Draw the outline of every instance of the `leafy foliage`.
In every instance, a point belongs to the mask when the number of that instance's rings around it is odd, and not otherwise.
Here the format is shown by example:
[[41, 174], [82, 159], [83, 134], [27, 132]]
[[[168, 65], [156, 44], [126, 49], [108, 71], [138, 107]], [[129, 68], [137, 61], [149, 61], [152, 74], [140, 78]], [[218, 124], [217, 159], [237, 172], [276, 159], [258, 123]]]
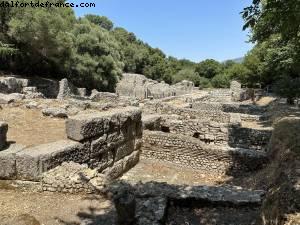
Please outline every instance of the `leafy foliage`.
[[242, 15], [245, 20], [245, 25], [243, 29], [250, 28], [252, 32], [251, 40], [258, 43], [255, 47], [247, 56], [245, 60], [245, 64], [252, 74], [249, 78], [253, 81], [256, 80], [264, 85], [270, 84], [275, 86], [275, 91], [280, 95], [288, 98], [288, 100], [291, 104], [293, 98], [299, 97], [300, 89], [299, 90], [300, 66], [300, 1], [290, 0], [253, 0], [252, 5], [244, 9]]
[[200, 75], [198, 76], [204, 77], [210, 79], [212, 78], [218, 74], [222, 71], [222, 65], [218, 62], [212, 59], [208, 59], [208, 60], [203, 61], [199, 63], [196, 67], [196, 72]]

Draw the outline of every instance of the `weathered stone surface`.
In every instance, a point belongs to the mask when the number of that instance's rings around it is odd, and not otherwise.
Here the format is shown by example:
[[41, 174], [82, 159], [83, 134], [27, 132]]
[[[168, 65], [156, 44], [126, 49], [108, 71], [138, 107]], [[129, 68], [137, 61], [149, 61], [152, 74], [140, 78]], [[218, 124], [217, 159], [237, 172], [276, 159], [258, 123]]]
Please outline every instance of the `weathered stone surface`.
[[24, 87], [23, 90], [24, 95], [25, 93], [25, 98], [28, 99], [42, 98], [46, 98], [45, 97], [41, 92], [38, 92], [37, 87]]
[[65, 78], [63, 79], [59, 82], [59, 92], [57, 98], [58, 99], [63, 99], [69, 97], [70, 97], [71, 93], [71, 88], [69, 87], [69, 83], [67, 79]]
[[16, 179], [16, 153], [20, 152], [24, 147], [20, 145], [13, 144], [8, 147], [9, 148], [3, 151], [0, 151], [0, 179]]
[[232, 93], [232, 100], [235, 101], [240, 101], [241, 99], [242, 90], [241, 85], [240, 83], [236, 81], [232, 81], [230, 85], [230, 89]]
[[93, 169], [88, 168], [87, 164], [80, 164], [72, 162], [65, 162], [61, 165], [42, 174], [42, 187], [43, 191], [57, 192], [72, 193], [72, 194], [77, 193], [97, 193], [101, 192], [105, 188], [106, 182], [105, 176], [97, 171], [97, 169], [91, 170]]
[[222, 175], [226, 174], [239, 176], [244, 174], [245, 172], [254, 171], [262, 168], [267, 161], [267, 158], [265, 153], [247, 149], [233, 148], [226, 146], [221, 146], [207, 145], [206, 143], [191, 137], [186, 136], [182, 134], [173, 134], [154, 131], [144, 131], [142, 153], [142, 157], [161, 160], [179, 164], [188, 167]]
[[192, 82], [184, 81], [178, 84], [174, 85], [170, 85], [163, 82], [158, 82], [154, 80], [148, 79], [144, 76], [139, 74], [130, 74], [126, 73], [122, 75], [122, 79], [118, 82], [116, 90], [117, 93], [122, 96], [130, 96], [135, 97], [141, 100], [144, 99], [157, 99], [164, 98], [177, 95], [186, 94], [192, 92], [194, 84]]
[[5, 78], [0, 78], [0, 92], [3, 93], [9, 94], [10, 93], [21, 93], [22, 89], [27, 86], [28, 86], [28, 80], [26, 79], [22, 79], [14, 77], [3, 77]]
[[8, 104], [16, 101], [21, 100], [25, 98], [25, 95], [16, 93], [8, 94], [1, 94], [0, 92], [0, 104]]
[[153, 115], [143, 115], [142, 118], [143, 125], [143, 129], [150, 130], [161, 130], [161, 115], [155, 115], [151, 114]]
[[[258, 207], [261, 205], [265, 191], [259, 190], [245, 190], [238, 187], [221, 187], [203, 186], [169, 185], [165, 183], [147, 182], [149, 183], [139, 183], [132, 186], [126, 183], [118, 182], [112, 185], [109, 190], [113, 193], [114, 198], [119, 199], [123, 196], [131, 196], [130, 199], [134, 199], [136, 207], [131, 206], [135, 209], [135, 224], [140, 225], [155, 225], [164, 224], [167, 214], [168, 202], [180, 202], [184, 204], [189, 204], [193, 203], [198, 204], [204, 204], [213, 207], [217, 205], [225, 205], [231, 207]], [[126, 214], [120, 213], [122, 217], [126, 215], [132, 217], [133, 212], [127, 209], [120, 211]], [[119, 201], [115, 201], [116, 207], [119, 207]]]
[[138, 108], [130, 107], [114, 109], [113, 110], [101, 112], [93, 114], [84, 114], [76, 116], [70, 118], [66, 121], [66, 125], [67, 135], [70, 139], [78, 141], [83, 141], [83, 140], [99, 136], [100, 137], [109, 130], [113, 132], [117, 130], [125, 124], [126, 122], [139, 123], [141, 119], [141, 112]]
[[89, 156], [89, 149], [85, 146], [79, 143], [68, 140], [63, 140], [52, 143], [40, 145], [35, 147], [25, 149], [21, 151], [16, 154], [16, 161], [17, 175], [18, 179], [25, 180], [39, 180], [42, 173], [47, 171], [58, 166], [63, 162], [74, 161], [74, 162], [83, 163], [87, 161]]
[[0, 121], [0, 151], [5, 147], [7, 143], [6, 144], [7, 139], [8, 125], [7, 123], [3, 122]]
[[97, 90], [93, 90], [91, 95], [90, 98], [93, 101], [100, 101], [104, 99], [106, 99], [106, 100], [114, 102], [115, 101], [118, 99], [118, 95], [114, 93], [104, 92], [98, 92]]
[[139, 160], [140, 154], [140, 152], [138, 151], [134, 151], [134, 152], [130, 154], [130, 155], [123, 158], [118, 161], [111, 167], [110, 167], [103, 171], [103, 172], [106, 176], [106, 179], [111, 180], [113, 180], [119, 177], [137, 164]]
[[46, 108], [42, 110], [42, 112], [44, 116], [48, 116], [62, 118], [66, 118], [68, 117], [67, 112], [65, 109], [61, 108]]
[[78, 89], [78, 93], [80, 97], [85, 97], [87, 95], [87, 91], [86, 88], [78, 88], [77, 91]]

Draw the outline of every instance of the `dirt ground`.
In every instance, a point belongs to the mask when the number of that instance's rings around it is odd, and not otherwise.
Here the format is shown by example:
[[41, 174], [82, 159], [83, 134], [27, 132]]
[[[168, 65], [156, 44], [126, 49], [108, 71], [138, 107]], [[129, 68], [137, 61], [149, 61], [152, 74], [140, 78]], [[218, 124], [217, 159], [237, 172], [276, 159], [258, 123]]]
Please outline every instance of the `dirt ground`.
[[53, 193], [40, 193], [20, 192], [0, 190], [0, 225], [80, 225], [93, 225], [91, 224], [111, 225], [115, 223], [114, 220], [115, 217], [111, 202], [97, 196], [89, 196], [72, 195]]
[[163, 162], [154, 160], [145, 159], [141, 159], [139, 163], [133, 168], [121, 177], [121, 179], [127, 181], [131, 183], [136, 183], [140, 181], [145, 182], [155, 181], [158, 182], [165, 182], [169, 184], [184, 185], [216, 185], [220, 183], [223, 183], [230, 179], [230, 177], [211, 175], [199, 170], [195, 170], [178, 166], [167, 162]]
[[0, 121], [4, 121], [8, 123], [9, 127], [8, 136], [8, 141], [23, 145], [28, 147], [51, 142], [57, 141], [62, 139], [66, 139], [65, 126], [65, 121], [62, 119], [52, 118], [43, 116], [40, 110], [36, 109], [27, 109], [19, 107], [3, 107], [3, 109], [0, 109]]

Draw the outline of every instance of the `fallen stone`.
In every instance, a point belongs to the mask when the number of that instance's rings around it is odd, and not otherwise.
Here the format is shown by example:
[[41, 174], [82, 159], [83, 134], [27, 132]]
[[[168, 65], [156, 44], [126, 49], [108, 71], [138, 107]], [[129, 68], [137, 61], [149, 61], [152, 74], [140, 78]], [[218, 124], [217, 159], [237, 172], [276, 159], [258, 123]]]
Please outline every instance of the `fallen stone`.
[[150, 130], [154, 130], [152, 131], [157, 130], [161, 130], [161, 119], [162, 119], [160, 115], [143, 115], [142, 118], [143, 125], [143, 129]]
[[96, 90], [92, 90], [92, 95], [91, 93], [90, 99], [93, 101], [100, 101], [104, 99], [109, 101], [116, 101], [118, 99], [118, 95], [114, 93], [104, 92], [99, 92]]
[[0, 104], [9, 104], [16, 101], [21, 100], [25, 98], [25, 95], [16, 93], [8, 94], [1, 94], [0, 92]]
[[42, 112], [44, 116], [48, 116], [60, 118], [66, 118], [68, 117], [67, 112], [65, 109], [59, 108], [45, 108], [47, 109], [43, 109]]

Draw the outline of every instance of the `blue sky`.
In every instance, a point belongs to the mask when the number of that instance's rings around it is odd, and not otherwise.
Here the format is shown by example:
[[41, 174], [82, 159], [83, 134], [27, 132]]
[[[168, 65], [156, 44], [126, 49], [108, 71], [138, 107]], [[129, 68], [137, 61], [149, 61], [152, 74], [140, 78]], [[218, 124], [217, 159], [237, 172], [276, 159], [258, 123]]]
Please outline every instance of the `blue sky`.
[[135, 33], [137, 37], [148, 43], [153, 47], [157, 47], [161, 49], [168, 55], [174, 56], [178, 58], [185, 58], [198, 62], [208, 58], [212, 58], [221, 61], [240, 57], [247, 53], [253, 46], [246, 42], [248, 39], [246, 31], [242, 31], [243, 21], [239, 13], [246, 6], [252, 1], [250, 0], [149, 0], [73, 0], [74, 3], [87, 2], [92, 2], [96, 3], [96, 8], [74, 8], [76, 15], [79, 16], [89, 13], [106, 16], [114, 22], [115, 26], [123, 27], [129, 31]]

